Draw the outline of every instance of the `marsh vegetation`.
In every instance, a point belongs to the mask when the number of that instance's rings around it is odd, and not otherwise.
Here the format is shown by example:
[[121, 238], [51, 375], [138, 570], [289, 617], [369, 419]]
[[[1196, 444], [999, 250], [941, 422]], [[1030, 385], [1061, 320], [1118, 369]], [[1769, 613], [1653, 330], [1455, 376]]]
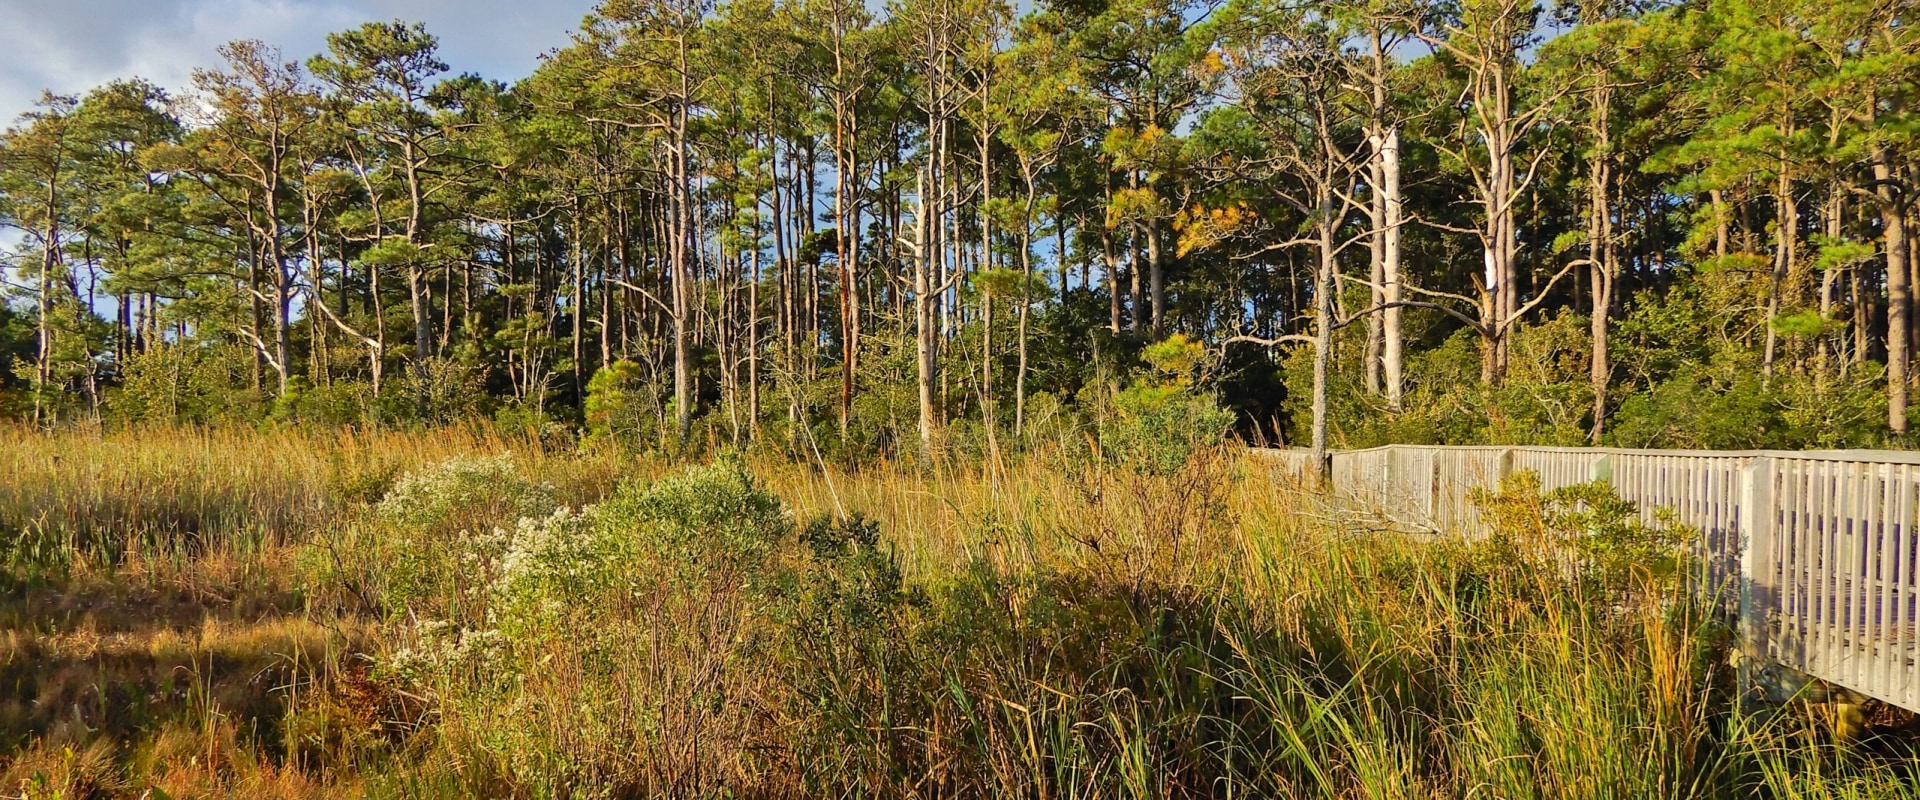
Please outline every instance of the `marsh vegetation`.
[[[1914, 797], [1910, 720], [1880, 709], [1861, 736], [1837, 742], [1820, 705], [1796, 704], [1758, 716], [1736, 712], [1726, 630], [1682, 589], [1681, 569], [1647, 570], [1672, 537], [1620, 519], [1573, 521], [1520, 486], [1495, 498], [1501, 533], [1476, 542], [1376, 531], [1229, 447], [1199, 441], [1176, 459], [1143, 457], [1166, 448], [1050, 449], [1010, 463], [920, 461], [848, 469], [727, 455], [675, 464], [596, 447], [556, 449], [481, 429], [372, 434], [183, 430], [41, 432], [0, 430], [0, 525], [5, 531], [0, 776], [5, 793], [34, 797], [803, 797]], [[1558, 547], [1573, 524], [1649, 550], [1592, 549], [1569, 563]]]

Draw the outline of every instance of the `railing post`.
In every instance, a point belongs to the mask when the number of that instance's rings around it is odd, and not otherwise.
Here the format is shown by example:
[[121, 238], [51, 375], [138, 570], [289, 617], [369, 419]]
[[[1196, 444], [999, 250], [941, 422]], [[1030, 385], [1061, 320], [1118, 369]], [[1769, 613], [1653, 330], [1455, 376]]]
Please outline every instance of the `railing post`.
[[1769, 615], [1776, 601], [1773, 577], [1775, 563], [1774, 532], [1778, 511], [1775, 505], [1774, 490], [1776, 465], [1771, 457], [1756, 457], [1742, 470], [1739, 515], [1742, 538], [1740, 569], [1740, 623], [1741, 645], [1748, 658], [1757, 662], [1766, 659], [1770, 630]]
[[1612, 485], [1613, 469], [1612, 454], [1605, 454], [1592, 463], [1589, 468], [1588, 481]]

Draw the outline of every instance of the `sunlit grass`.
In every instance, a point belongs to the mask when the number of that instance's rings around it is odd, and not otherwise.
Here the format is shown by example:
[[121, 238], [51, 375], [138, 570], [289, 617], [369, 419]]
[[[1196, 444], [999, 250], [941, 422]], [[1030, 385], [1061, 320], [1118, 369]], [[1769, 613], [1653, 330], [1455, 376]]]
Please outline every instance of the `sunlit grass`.
[[[0, 428], [0, 533], [10, 538], [4, 601], [6, 697], [0, 699], [0, 792], [137, 797], [157, 786], [171, 796], [594, 796], [1153, 797], [1915, 797], [1909, 736], [1883, 723], [1869, 742], [1835, 744], [1816, 707], [1751, 718], [1734, 714], [1721, 627], [1670, 591], [1599, 605], [1555, 576], [1509, 564], [1465, 543], [1372, 532], [1298, 483], [1234, 452], [1210, 454], [1173, 476], [1148, 479], [1080, 458], [1044, 453], [1002, 463], [877, 464], [851, 470], [744, 457], [761, 486], [784, 502], [792, 521], [857, 514], [878, 522], [882, 547], [899, 565], [906, 594], [873, 617], [829, 617], [819, 630], [793, 628], [813, 605], [783, 606], [740, 584], [585, 602], [555, 619], [595, 621], [513, 645], [514, 681], [476, 674], [407, 686], [381, 672], [397, 651], [418, 645], [425, 608], [395, 606], [380, 586], [401, 531], [370, 510], [395, 477], [461, 455], [511, 454], [519, 474], [574, 508], [604, 499], [621, 480], [649, 482], [674, 466], [604, 450], [559, 452], [480, 428], [425, 433], [187, 430], [41, 432]], [[770, 564], [809, 564], [805, 548], [790, 540]], [[474, 527], [513, 521], [475, 518], [447, 531], [452, 547]], [[621, 572], [641, 580], [659, 565], [635, 563]]]

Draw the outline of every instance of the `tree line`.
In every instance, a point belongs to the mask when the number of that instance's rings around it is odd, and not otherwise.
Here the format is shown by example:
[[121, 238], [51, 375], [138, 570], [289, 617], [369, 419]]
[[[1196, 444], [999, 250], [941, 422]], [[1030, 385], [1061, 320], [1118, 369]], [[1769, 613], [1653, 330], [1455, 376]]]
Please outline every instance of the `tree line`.
[[1248, 439], [1321, 448], [1394, 442], [1521, 442], [1693, 447], [1900, 446], [1908, 442], [1916, 271], [1909, 235], [1920, 42], [1904, 0], [1566, 0], [1051, 0], [1022, 15], [999, 0], [728, 0], [605, 0], [528, 78], [509, 84], [452, 72], [425, 27], [395, 20], [338, 33], [304, 62], [255, 40], [230, 43], [178, 95], [136, 78], [42, 101], [0, 137], [0, 226], [8, 232], [0, 322], [0, 413], [32, 420], [444, 422], [478, 414], [533, 428], [575, 424], [666, 448], [694, 440], [885, 453], [958, 442], [996, 453], [1110, 412], [1112, 397], [1175, 354], [1189, 381], [1233, 411]]

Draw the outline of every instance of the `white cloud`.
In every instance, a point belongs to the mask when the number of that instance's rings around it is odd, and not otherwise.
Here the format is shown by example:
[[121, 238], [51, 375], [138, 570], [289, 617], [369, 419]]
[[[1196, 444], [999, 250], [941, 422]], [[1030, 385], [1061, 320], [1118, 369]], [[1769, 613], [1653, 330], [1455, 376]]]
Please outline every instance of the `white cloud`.
[[473, 71], [495, 79], [512, 80], [530, 73], [542, 52], [565, 44], [593, 0], [0, 0], [0, 124], [29, 109], [44, 89], [72, 95], [117, 78], [140, 76], [175, 90], [185, 87], [193, 69], [217, 65], [216, 46], [237, 39], [259, 39], [280, 48], [288, 59], [301, 60], [324, 49], [326, 35], [369, 20], [394, 18], [424, 22], [442, 41], [442, 58], [457, 72]]

